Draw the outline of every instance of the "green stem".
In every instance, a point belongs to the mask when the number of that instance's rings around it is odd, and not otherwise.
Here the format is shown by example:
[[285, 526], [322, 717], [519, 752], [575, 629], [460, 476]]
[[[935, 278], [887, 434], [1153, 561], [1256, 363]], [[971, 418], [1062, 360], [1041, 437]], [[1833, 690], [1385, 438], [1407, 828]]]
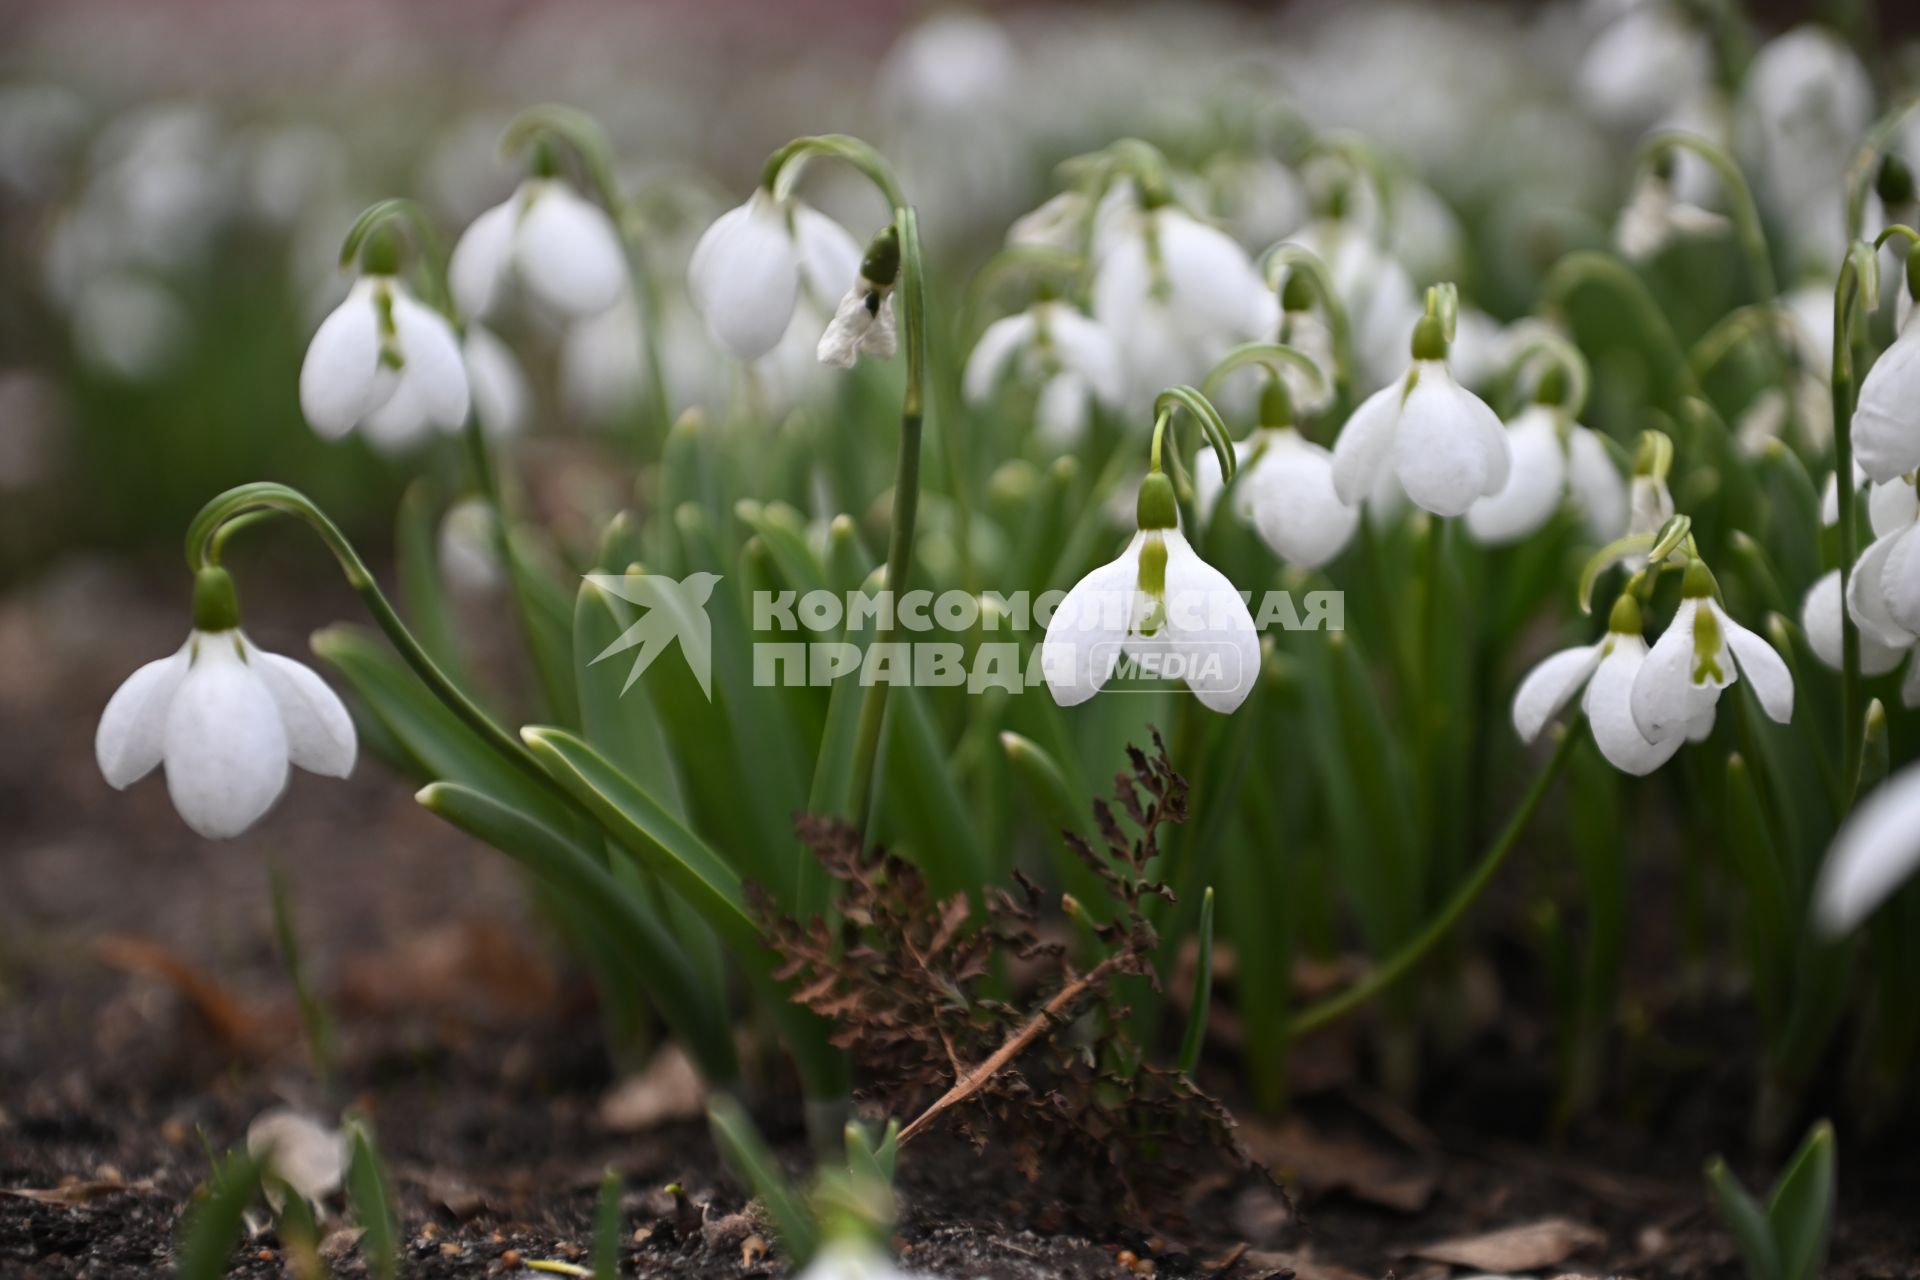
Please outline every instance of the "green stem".
[[1877, 177], [1878, 165], [1899, 129], [1920, 105], [1920, 96], [1906, 98], [1892, 107], [1871, 127], [1849, 165], [1845, 177], [1846, 205], [1846, 229], [1850, 241], [1859, 239], [1863, 234], [1867, 198]]
[[332, 552], [351, 588], [359, 595], [381, 629], [420, 679], [457, 717], [499, 753], [558, 794], [566, 794], [520, 740], [467, 697], [418, 642], [383, 593], [359, 554], [334, 522], [303, 493], [275, 483], [253, 483], [235, 487], [209, 501], [190, 525], [185, 545], [190, 570], [217, 566], [225, 525], [263, 510], [290, 515], [302, 520]]
[[1399, 981], [1448, 934], [1478, 898], [1512, 852], [1549, 787], [1569, 761], [1578, 723], [1570, 723], [1561, 730], [1561, 739], [1549, 761], [1537, 775], [1500, 836], [1489, 847], [1474, 871], [1427, 926], [1363, 979], [1338, 994], [1310, 1006], [1290, 1021], [1286, 1035], [1290, 1039], [1315, 1031], [1360, 1008]]
[[1698, 386], [1689, 363], [1689, 354], [1663, 311], [1648, 290], [1643, 280], [1619, 259], [1595, 250], [1578, 250], [1561, 257], [1550, 270], [1541, 288], [1541, 311], [1565, 315], [1567, 299], [1583, 284], [1605, 284], [1633, 310], [1636, 330], [1654, 337], [1659, 345], [1672, 354], [1680, 396], [1698, 394]]
[[1315, 254], [1300, 245], [1282, 244], [1272, 251], [1264, 265], [1264, 277], [1270, 288], [1282, 290], [1289, 272], [1300, 271], [1309, 283], [1325, 316], [1332, 348], [1334, 399], [1332, 410], [1336, 421], [1351, 407], [1354, 368], [1350, 319], [1334, 287], [1324, 262]]
[[[1852, 331], [1861, 286], [1862, 254], [1865, 250], [1865, 270], [1878, 270], [1870, 247], [1856, 240], [1844, 261], [1836, 284], [1831, 386], [1835, 449], [1840, 587], [1843, 603], [1858, 552], [1851, 433], [1855, 394]], [[1850, 609], [1843, 604], [1840, 612], [1842, 643], [1841, 698], [1842, 767], [1840, 776], [1843, 801], [1842, 814], [1851, 807], [1853, 781], [1857, 776], [1864, 712], [1860, 699], [1860, 645], [1858, 629]]]

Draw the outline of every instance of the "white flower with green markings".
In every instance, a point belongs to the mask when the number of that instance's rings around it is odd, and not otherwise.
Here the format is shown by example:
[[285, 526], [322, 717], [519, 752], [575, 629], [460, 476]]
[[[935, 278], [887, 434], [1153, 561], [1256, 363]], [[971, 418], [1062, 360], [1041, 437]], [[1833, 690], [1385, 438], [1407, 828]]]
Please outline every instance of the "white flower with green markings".
[[1791, 674], [1781, 656], [1767, 640], [1732, 619], [1715, 597], [1716, 583], [1704, 563], [1695, 558], [1687, 567], [1682, 588], [1682, 601], [1666, 631], [1654, 645], [1632, 684], [1632, 719], [1648, 741], [1658, 743], [1696, 732], [1703, 719], [1712, 717], [1722, 691], [1745, 675], [1765, 715], [1783, 724], [1792, 718], [1794, 691]]
[[516, 284], [542, 306], [564, 318], [575, 319], [605, 312], [619, 300], [626, 286], [625, 257], [615, 225], [607, 213], [558, 177], [538, 176], [525, 180], [508, 200], [482, 213], [467, 229], [455, 247], [448, 266], [449, 287], [461, 315], [473, 320], [493, 313]]
[[1687, 738], [1703, 737], [1712, 727], [1712, 712], [1689, 727], [1689, 733], [1654, 742], [1645, 737], [1635, 723], [1630, 703], [1633, 687], [1648, 657], [1639, 605], [1631, 595], [1622, 594], [1611, 612], [1608, 634], [1598, 643], [1560, 650], [1529, 671], [1515, 695], [1512, 714], [1516, 731], [1524, 743], [1535, 741], [1547, 722], [1584, 689], [1581, 706], [1600, 752], [1616, 769], [1635, 776], [1646, 776], [1668, 761]]

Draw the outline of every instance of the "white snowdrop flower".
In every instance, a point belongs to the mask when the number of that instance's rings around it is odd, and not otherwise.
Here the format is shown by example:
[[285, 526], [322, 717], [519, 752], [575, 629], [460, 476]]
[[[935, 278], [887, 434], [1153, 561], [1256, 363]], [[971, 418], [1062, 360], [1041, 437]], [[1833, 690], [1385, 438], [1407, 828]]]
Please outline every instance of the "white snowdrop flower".
[[1872, 481], [1884, 483], [1920, 468], [1920, 326], [1910, 316], [1894, 342], [1876, 360], [1861, 383], [1851, 427], [1853, 454], [1864, 472]]
[[1846, 583], [1846, 604], [1860, 631], [1889, 646], [1904, 648], [1920, 636], [1920, 539], [1913, 536], [1920, 527], [1920, 503], [1916, 503], [1914, 487], [1902, 478], [1876, 488], [1868, 506], [1876, 537], [1857, 560]]
[[466, 364], [452, 326], [442, 315], [416, 300], [401, 280], [389, 273], [369, 273], [357, 280], [344, 301], [321, 323], [309, 345], [300, 374], [300, 402], [307, 421], [317, 434], [333, 440], [366, 423], [382, 441], [409, 441], [428, 426], [452, 433], [463, 427], [471, 402]]
[[1325, 264], [1332, 286], [1347, 310], [1358, 379], [1363, 389], [1375, 389], [1392, 381], [1404, 366], [1406, 334], [1422, 313], [1411, 275], [1399, 261], [1384, 252], [1359, 222], [1320, 218], [1305, 228], [1291, 240], [1314, 253]]
[[453, 504], [442, 518], [437, 541], [440, 570], [447, 583], [455, 590], [477, 595], [493, 591], [503, 584], [504, 578], [498, 554], [498, 530], [492, 506], [480, 497], [469, 497]]
[[1013, 40], [1000, 24], [983, 13], [962, 9], [937, 11], [903, 34], [886, 55], [878, 72], [878, 88], [881, 99], [896, 109], [939, 117], [997, 108], [1018, 92], [1019, 56]]
[[1657, 535], [1676, 512], [1668, 485], [1663, 477], [1636, 471], [1629, 480], [1628, 491], [1629, 512], [1627, 530], [1628, 535], [1649, 536]]
[[[1283, 382], [1269, 381], [1261, 396], [1260, 424], [1248, 439], [1235, 443], [1237, 473], [1232, 496], [1232, 515], [1252, 525], [1278, 559], [1305, 568], [1320, 568], [1339, 555], [1350, 541], [1358, 525], [1361, 511], [1340, 501], [1332, 482], [1332, 455], [1326, 448], [1305, 438], [1294, 426], [1290, 399]], [[1195, 507], [1203, 521], [1210, 518], [1224, 488], [1219, 461], [1211, 450], [1204, 450], [1194, 465]]]
[[1486, 387], [1506, 368], [1510, 351], [1515, 345], [1512, 335], [1490, 316], [1476, 307], [1461, 306], [1456, 321], [1455, 338], [1449, 352], [1449, 363], [1458, 381], [1467, 387]]
[[73, 305], [72, 326], [76, 351], [87, 363], [114, 376], [141, 383], [164, 373], [180, 356], [194, 326], [192, 318], [164, 285], [131, 271], [112, 271], [87, 280], [80, 288]]
[[1267, 245], [1277, 242], [1301, 228], [1310, 211], [1306, 190], [1299, 177], [1286, 165], [1273, 157], [1258, 155], [1223, 155], [1207, 166], [1204, 176], [1212, 197], [1212, 204], [1230, 233], [1244, 245]]
[[[1843, 664], [1842, 608], [1843, 602], [1839, 569], [1835, 569], [1822, 576], [1809, 590], [1803, 602], [1800, 621], [1810, 647], [1818, 659], [1831, 669], [1840, 670]], [[1882, 675], [1895, 669], [1907, 655], [1908, 648], [1885, 645], [1874, 633], [1858, 627], [1860, 672], [1870, 677]]]
[[[1910, 480], [1905, 477], [1879, 485], [1869, 482], [1856, 457], [1852, 466], [1854, 490], [1856, 494], [1864, 490], [1868, 495], [1870, 520], [1876, 535], [1890, 531], [1912, 518], [1914, 489]], [[1829, 471], [1822, 489], [1820, 515], [1823, 526], [1832, 527], [1838, 523], [1838, 496], [1837, 473]]]
[[1200, 558], [1179, 529], [1171, 481], [1156, 471], [1144, 480], [1136, 506], [1139, 529], [1120, 557], [1090, 572], [1067, 593], [1050, 620], [1042, 648], [1042, 670], [1057, 703], [1074, 707], [1092, 697], [1107, 682], [1123, 655], [1160, 674], [1181, 677], [1204, 705], [1223, 714], [1233, 712], [1251, 692], [1260, 670], [1260, 645], [1248, 607], [1230, 580]]
[[532, 394], [519, 362], [505, 342], [480, 323], [468, 325], [462, 346], [463, 359], [471, 391], [473, 413], [486, 434], [495, 438], [517, 435], [524, 430], [531, 413]]
[[[612, 309], [568, 325], [560, 346], [559, 387], [562, 400], [570, 413], [595, 425], [608, 423], [642, 403], [652, 384], [643, 351], [644, 326], [638, 305], [629, 291]], [[683, 295], [663, 299], [659, 319], [660, 358], [671, 399], [668, 412], [674, 416], [696, 405], [717, 417], [725, 410], [732, 372]]]
[[893, 286], [872, 282], [863, 274], [841, 300], [817, 345], [816, 354], [820, 363], [834, 368], [851, 369], [861, 353], [884, 360], [893, 358], [897, 351], [897, 335], [892, 302]]
[[1342, 502], [1357, 507], [1390, 471], [1411, 501], [1437, 516], [1463, 515], [1478, 499], [1501, 492], [1511, 473], [1510, 445], [1500, 420], [1483, 401], [1455, 381], [1446, 361], [1447, 345], [1438, 318], [1425, 317], [1414, 327], [1413, 362], [1403, 377], [1364, 400], [1343, 428], [1333, 448], [1332, 478]]
[[1807, 24], [1772, 39], [1757, 52], [1748, 69], [1736, 107], [1736, 136], [1743, 155], [1755, 169], [1762, 200], [1780, 217], [1809, 261], [1824, 265], [1836, 260], [1845, 245], [1842, 203], [1831, 194], [1840, 188], [1846, 166], [1874, 115], [1874, 92], [1869, 75], [1853, 52], [1834, 33]]
[[1523, 742], [1532, 743], [1555, 714], [1584, 689], [1582, 708], [1601, 754], [1616, 768], [1635, 777], [1649, 774], [1670, 759], [1688, 737], [1703, 737], [1712, 726], [1712, 710], [1685, 735], [1676, 734], [1657, 743], [1648, 741], [1637, 727], [1630, 706], [1632, 688], [1648, 657], [1639, 606], [1632, 596], [1623, 594], [1613, 606], [1607, 635], [1597, 643], [1563, 650], [1544, 659], [1527, 674], [1516, 693], [1512, 711], [1515, 730]]
[[1195, 379], [1225, 351], [1242, 342], [1272, 336], [1279, 323], [1279, 304], [1245, 253], [1229, 236], [1169, 204], [1140, 210], [1099, 253], [1092, 289], [1092, 315], [1112, 334], [1120, 350], [1131, 398], [1150, 399], [1161, 387]]
[[1790, 670], [1768, 641], [1732, 619], [1715, 598], [1713, 577], [1702, 562], [1693, 560], [1685, 573], [1681, 605], [1634, 680], [1631, 699], [1632, 719], [1649, 742], [1661, 742], [1687, 732], [1714, 709], [1722, 691], [1745, 674], [1763, 711], [1779, 724], [1791, 720], [1794, 694]]
[[963, 395], [971, 405], [988, 405], [1004, 378], [1011, 373], [1024, 383], [1040, 387], [1034, 414], [1042, 439], [1055, 447], [1069, 447], [1083, 435], [1095, 403], [1116, 410], [1124, 399], [1126, 384], [1119, 352], [1111, 334], [1098, 322], [1060, 301], [1042, 300], [1018, 314], [997, 319], [984, 330], [969, 357], [962, 378]]
[[96, 735], [96, 758], [107, 783], [122, 790], [162, 764], [173, 805], [191, 829], [208, 838], [236, 837], [264, 815], [285, 788], [290, 763], [326, 776], [345, 777], [353, 766], [357, 744], [351, 719], [337, 695], [306, 665], [256, 648], [239, 631], [231, 584], [222, 570], [202, 570], [196, 585], [193, 632], [178, 653], [142, 666], [121, 685], [104, 710]]
[[1090, 213], [1087, 195], [1070, 189], [1055, 195], [1033, 210], [1014, 219], [1006, 235], [1006, 244], [1011, 247], [1023, 246], [1054, 249], [1070, 253], [1080, 251]]
[[780, 200], [764, 187], [756, 189], [747, 202], [723, 214], [700, 236], [688, 265], [688, 284], [692, 300], [718, 344], [741, 360], [754, 361], [772, 351], [788, 331], [803, 284], [820, 302], [837, 297], [860, 269], [862, 251], [851, 235], [832, 219], [796, 199]]
[[1669, 175], [1651, 170], [1639, 180], [1616, 222], [1614, 232], [1615, 245], [1624, 257], [1637, 262], [1648, 262], [1673, 243], [1686, 240], [1710, 238], [1724, 234], [1731, 226], [1730, 220], [1723, 214], [1683, 201], [1676, 196]]
[[308, 1201], [317, 1216], [323, 1216], [323, 1202], [341, 1187], [349, 1158], [345, 1134], [291, 1108], [275, 1107], [260, 1114], [247, 1126], [246, 1152], [273, 1176], [266, 1184], [266, 1195], [275, 1212], [282, 1211], [284, 1199], [282, 1185]]
[[486, 317], [500, 304], [512, 282], [520, 284], [537, 302], [562, 317], [575, 318], [597, 314], [615, 305], [626, 285], [625, 259], [618, 233], [609, 215], [558, 177], [533, 177], [522, 183], [509, 199], [479, 215], [460, 238], [448, 263], [448, 285], [461, 315], [471, 320]]
[[1628, 518], [1628, 487], [1598, 436], [1586, 427], [1568, 421], [1565, 412], [1554, 404], [1536, 403], [1523, 410], [1506, 429], [1512, 463], [1506, 484], [1497, 493], [1480, 499], [1466, 513], [1467, 529], [1477, 541], [1494, 546], [1519, 540], [1539, 530], [1566, 499], [1580, 512], [1590, 539], [1604, 545], [1625, 531]]
[[1920, 866], [1920, 765], [1909, 765], [1887, 779], [1863, 799], [1843, 823], [1827, 853], [1814, 890], [1814, 919], [1823, 933], [1832, 938], [1847, 933], [1862, 923]]
[[876, 1246], [864, 1240], [842, 1238], [827, 1241], [800, 1274], [799, 1280], [918, 1280], [914, 1275], [899, 1268], [888, 1255]]
[[1598, 32], [1587, 48], [1576, 71], [1575, 90], [1580, 102], [1594, 115], [1617, 127], [1641, 127], [1659, 118], [1707, 82], [1711, 71], [1711, 51], [1706, 34], [1690, 27], [1675, 6], [1660, 0], [1647, 0], [1632, 6]]

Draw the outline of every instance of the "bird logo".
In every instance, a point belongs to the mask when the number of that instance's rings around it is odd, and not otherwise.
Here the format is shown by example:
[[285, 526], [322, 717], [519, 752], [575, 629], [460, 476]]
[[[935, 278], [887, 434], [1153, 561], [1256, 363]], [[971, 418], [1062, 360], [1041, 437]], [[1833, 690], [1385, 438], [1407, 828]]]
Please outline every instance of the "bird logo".
[[635, 570], [624, 574], [588, 574], [585, 580], [609, 595], [645, 611], [591, 661], [595, 663], [630, 649], [639, 649], [622, 690], [623, 694], [677, 637], [685, 660], [706, 697], [710, 700], [712, 628], [705, 607], [722, 575], [699, 571], [679, 580]]

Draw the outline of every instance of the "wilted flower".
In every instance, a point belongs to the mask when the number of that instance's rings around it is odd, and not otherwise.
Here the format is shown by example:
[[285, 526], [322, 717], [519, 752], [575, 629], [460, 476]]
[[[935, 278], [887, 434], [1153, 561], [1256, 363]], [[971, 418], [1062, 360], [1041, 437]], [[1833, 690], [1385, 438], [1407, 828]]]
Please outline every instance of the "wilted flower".
[[562, 316], [574, 318], [596, 314], [614, 305], [625, 287], [625, 261], [617, 230], [606, 212], [574, 191], [562, 178], [536, 176], [525, 181], [508, 200], [480, 214], [462, 235], [449, 261], [449, 286], [461, 314], [470, 319], [486, 316], [500, 303], [507, 285], [515, 280], [543, 305]]
[[1169, 674], [1179, 674], [1205, 706], [1222, 713], [1233, 712], [1249, 694], [1259, 673], [1260, 645], [1248, 607], [1230, 580], [1199, 557], [1177, 526], [1177, 509], [1170, 480], [1156, 471], [1143, 482], [1137, 504], [1139, 529], [1120, 557], [1090, 572], [1067, 593], [1050, 620], [1042, 648], [1042, 671], [1058, 704], [1075, 706], [1099, 692], [1123, 654], [1145, 663], [1161, 663]]
[[1439, 516], [1462, 515], [1480, 498], [1499, 493], [1506, 486], [1512, 464], [1507, 436], [1497, 416], [1484, 402], [1455, 382], [1447, 363], [1447, 343], [1439, 320], [1429, 315], [1416, 324], [1412, 347], [1413, 361], [1403, 378], [1374, 393], [1353, 412], [1333, 448], [1333, 483], [1342, 502], [1358, 506], [1389, 467], [1412, 502]]
[[1057, 447], [1068, 447], [1084, 434], [1094, 400], [1109, 408], [1117, 408], [1123, 398], [1125, 382], [1117, 346], [1103, 325], [1060, 301], [1040, 301], [1023, 312], [994, 321], [982, 333], [968, 359], [963, 376], [963, 392], [969, 404], [982, 405], [988, 402], [1010, 368], [1023, 380], [1040, 388], [1035, 421], [1042, 439]]
[[858, 272], [862, 256], [858, 243], [837, 222], [796, 199], [780, 200], [762, 186], [745, 203], [720, 216], [698, 240], [689, 263], [688, 282], [692, 300], [717, 342], [742, 360], [756, 360], [770, 352], [787, 332], [803, 282], [821, 300], [837, 297]]
[[[1543, 526], [1566, 497], [1583, 518], [1589, 537], [1606, 544], [1624, 531], [1628, 517], [1628, 488], [1598, 435], [1571, 420], [1557, 398], [1540, 400], [1524, 409], [1507, 428], [1511, 465], [1506, 483], [1497, 493], [1476, 501], [1466, 514], [1467, 529], [1477, 541], [1496, 545], [1524, 538]], [[1542, 383], [1542, 393], [1564, 395], [1564, 388], [1550, 377]]]
[[322, 775], [344, 777], [351, 771], [357, 750], [352, 721], [337, 695], [306, 665], [254, 647], [239, 629], [231, 582], [222, 570], [205, 569], [196, 582], [193, 631], [178, 653], [142, 666], [121, 685], [104, 710], [96, 735], [96, 758], [107, 783], [122, 790], [163, 763], [170, 797], [189, 827], [210, 839], [241, 834], [269, 809], [285, 787], [290, 763]]
[[1631, 692], [1650, 652], [1643, 638], [1641, 610], [1632, 596], [1624, 593], [1614, 604], [1606, 637], [1598, 643], [1562, 650], [1539, 663], [1526, 676], [1515, 695], [1512, 714], [1516, 731], [1523, 742], [1534, 742], [1547, 722], [1584, 687], [1582, 707], [1602, 755], [1620, 771], [1642, 777], [1667, 762], [1687, 737], [1704, 737], [1713, 725], [1711, 708], [1682, 735], [1674, 735], [1659, 742], [1649, 742], [1637, 727], [1631, 709]]
[[816, 355], [821, 364], [849, 370], [862, 353], [881, 359], [891, 359], [898, 349], [892, 295], [902, 269], [897, 231], [890, 225], [874, 237], [861, 264], [857, 279], [842, 299], [817, 344]]
[[1814, 891], [1814, 918], [1828, 936], [1844, 934], [1861, 923], [1912, 874], [1920, 859], [1920, 765], [1911, 765], [1891, 777], [1863, 799], [1841, 827], [1827, 853]]
[[1714, 579], [1703, 563], [1694, 559], [1686, 570], [1680, 607], [1634, 679], [1631, 702], [1634, 722], [1648, 741], [1658, 743], [1691, 731], [1714, 713], [1721, 691], [1745, 674], [1763, 711], [1778, 723], [1791, 720], [1794, 692], [1791, 675], [1782, 658], [1766, 640], [1732, 619], [1714, 597]]
[[416, 300], [402, 281], [392, 274], [394, 263], [388, 248], [372, 248], [364, 260], [370, 271], [355, 282], [346, 299], [321, 324], [309, 345], [300, 374], [300, 402], [309, 425], [324, 438], [337, 438], [381, 413], [385, 418], [370, 423], [384, 439], [409, 438], [423, 425], [455, 432], [463, 426], [470, 407], [470, 388], [460, 344], [447, 318]]

